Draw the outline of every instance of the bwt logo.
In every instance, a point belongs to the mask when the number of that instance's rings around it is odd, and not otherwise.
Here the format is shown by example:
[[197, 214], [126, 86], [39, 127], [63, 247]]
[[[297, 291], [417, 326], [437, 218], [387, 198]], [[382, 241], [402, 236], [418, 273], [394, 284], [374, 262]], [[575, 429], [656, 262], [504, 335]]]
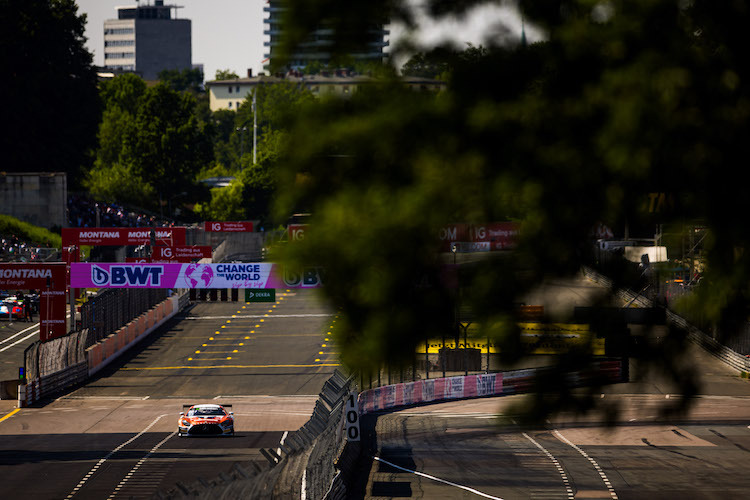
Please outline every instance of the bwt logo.
[[116, 287], [141, 287], [150, 286], [157, 287], [161, 286], [161, 278], [164, 272], [163, 266], [133, 266], [111, 265], [109, 271], [94, 264], [91, 269], [91, 279], [94, 285], [101, 287], [107, 286]]

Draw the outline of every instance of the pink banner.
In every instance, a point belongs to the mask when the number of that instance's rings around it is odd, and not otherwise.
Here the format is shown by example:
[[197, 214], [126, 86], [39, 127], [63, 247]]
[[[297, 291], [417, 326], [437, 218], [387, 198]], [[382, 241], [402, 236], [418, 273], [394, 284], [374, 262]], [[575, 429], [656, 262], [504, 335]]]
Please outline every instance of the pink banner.
[[127, 263], [72, 263], [70, 267], [70, 285], [74, 288], [185, 288], [208, 289], [245, 288], [316, 288], [323, 285], [318, 272], [313, 268], [297, 273], [282, 272], [280, 266], [272, 263], [227, 263], [211, 264], [147, 263], [143, 264]]

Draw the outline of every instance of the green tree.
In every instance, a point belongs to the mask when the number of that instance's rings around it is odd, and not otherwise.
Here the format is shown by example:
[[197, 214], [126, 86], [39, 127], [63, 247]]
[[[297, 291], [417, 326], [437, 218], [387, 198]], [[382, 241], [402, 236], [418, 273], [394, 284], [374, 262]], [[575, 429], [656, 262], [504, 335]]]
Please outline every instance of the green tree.
[[204, 92], [203, 86], [204, 76], [202, 70], [198, 68], [192, 69], [187, 68], [182, 70], [174, 69], [169, 69], [160, 71], [157, 76], [159, 80], [173, 90], [178, 91], [189, 91], [196, 94]]
[[132, 74], [121, 75], [102, 85], [101, 94], [106, 107], [99, 131], [100, 144], [94, 166], [87, 174], [84, 185], [93, 195], [102, 199], [133, 203], [144, 207], [157, 208], [163, 201], [180, 192], [193, 192], [196, 188], [196, 174], [211, 163], [213, 156], [212, 141], [216, 130], [211, 122], [202, 120], [199, 115], [197, 101], [191, 94], [172, 90], [163, 84], [148, 89], [143, 80]]
[[199, 121], [194, 114], [196, 103], [195, 98], [188, 94], [175, 92], [164, 85], [158, 85], [148, 89], [141, 100], [138, 111], [134, 118], [134, 133], [125, 138], [123, 152], [127, 164], [133, 167], [141, 179], [165, 193], [179, 192], [184, 184], [191, 184], [196, 173], [212, 159], [211, 133], [206, 130], [208, 125]]
[[[258, 128], [256, 160], [253, 164], [253, 121], [252, 94], [245, 99], [237, 112], [217, 111], [212, 115], [218, 132], [214, 150], [216, 163], [227, 167], [226, 173], [231, 173], [237, 178], [229, 187], [211, 189], [211, 200], [200, 205], [199, 210], [201, 214], [223, 215], [223, 220], [242, 220], [250, 218], [265, 221], [270, 219], [270, 206], [276, 191], [276, 169], [279, 158], [288, 140], [288, 128], [293, 116], [316, 101], [311, 93], [304, 87], [291, 82], [271, 83], [256, 86], [257, 122]], [[230, 207], [228, 200], [233, 200], [241, 196], [241, 203], [236, 207]], [[213, 169], [201, 172], [201, 179], [215, 175]]]
[[78, 14], [74, 0], [25, 1], [21, 0], [0, 0], [0, 63], [4, 69], [4, 76], [0, 84], [0, 92], [5, 98], [3, 117], [6, 124], [0, 138], [0, 146], [4, 154], [4, 169], [12, 171], [39, 172], [60, 171], [69, 173], [68, 182], [75, 186], [80, 168], [91, 164], [92, 152], [96, 145], [96, 130], [101, 115], [97, 87], [96, 71], [92, 64], [92, 55], [86, 50], [84, 33], [86, 17]]
[[229, 69], [217, 69], [215, 75], [215, 80], [225, 80], [236, 79], [240, 77], [233, 71]]
[[401, 67], [401, 75], [436, 79], [442, 79], [449, 69], [450, 66], [448, 60], [450, 56], [443, 51], [435, 51], [427, 54], [423, 52], [419, 52], [415, 54]]
[[[546, 276], [573, 274], [587, 261], [592, 246], [589, 234], [598, 221], [640, 237], [652, 237], [655, 225], [697, 221], [711, 229], [707, 277], [695, 303], [725, 336], [739, 332], [750, 314], [750, 235], [743, 229], [749, 201], [742, 183], [728, 181], [747, 156], [750, 57], [746, 49], [749, 11], [742, 3], [720, 4], [706, 0], [610, 1], [554, 0], [519, 2], [525, 19], [548, 34], [544, 43], [508, 45], [507, 39], [469, 50], [452, 65], [448, 92], [436, 97], [420, 96], [391, 85], [358, 94], [346, 102], [324, 102], [316, 110], [301, 114], [291, 131], [288, 155], [280, 162], [279, 219], [300, 208], [313, 212], [313, 226], [302, 243], [288, 246], [289, 263], [322, 265], [327, 271], [325, 294], [342, 315], [339, 337], [344, 362], [367, 369], [410, 356], [425, 334], [445, 331], [452, 321], [440, 313], [456, 296], [437, 279], [440, 260], [434, 241], [437, 228], [450, 222], [520, 221], [522, 230], [517, 250], [461, 269], [462, 301], [500, 342], [505, 353], [520, 356], [513, 306]], [[289, 48], [306, 37], [319, 21], [336, 18], [340, 24], [384, 13], [413, 22], [407, 2], [378, 1], [348, 4], [292, 0], [286, 19], [293, 35], [285, 42]], [[693, 376], [678, 363], [685, 346], [678, 331], [646, 357], [671, 376], [686, 396], [695, 389]], [[592, 399], [577, 400], [561, 382], [538, 409], [591, 407]], [[670, 193], [675, 199], [673, 210], [656, 218], [642, 209], [649, 192]], [[482, 1], [428, 1], [428, 11], [436, 17], [459, 14]], [[559, 366], [584, 366], [589, 357], [562, 357]], [[333, 33], [345, 43], [358, 43], [348, 32]]]

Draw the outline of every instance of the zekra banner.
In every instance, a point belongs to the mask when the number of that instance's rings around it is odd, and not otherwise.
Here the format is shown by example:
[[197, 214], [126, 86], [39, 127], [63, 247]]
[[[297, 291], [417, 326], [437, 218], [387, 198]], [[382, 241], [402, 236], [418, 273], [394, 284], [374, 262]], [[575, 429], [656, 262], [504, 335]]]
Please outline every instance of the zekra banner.
[[176, 263], [146, 264], [124, 263], [72, 263], [70, 270], [70, 285], [74, 288], [185, 288], [208, 289], [245, 288], [314, 288], [322, 286], [321, 274], [317, 268], [306, 268], [301, 272], [284, 272], [279, 265], [272, 263], [223, 263], [201, 264], [197, 263], [183, 264]]

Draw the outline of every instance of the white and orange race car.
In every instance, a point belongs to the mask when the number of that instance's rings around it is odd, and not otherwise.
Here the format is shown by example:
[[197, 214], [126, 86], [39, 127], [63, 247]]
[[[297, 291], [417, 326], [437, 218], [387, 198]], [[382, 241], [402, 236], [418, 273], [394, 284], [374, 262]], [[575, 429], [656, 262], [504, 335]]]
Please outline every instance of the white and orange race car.
[[234, 423], [233, 412], [231, 411], [232, 405], [205, 404], [198, 404], [194, 405], [183, 405], [183, 409], [178, 420], [178, 436], [234, 436]]

